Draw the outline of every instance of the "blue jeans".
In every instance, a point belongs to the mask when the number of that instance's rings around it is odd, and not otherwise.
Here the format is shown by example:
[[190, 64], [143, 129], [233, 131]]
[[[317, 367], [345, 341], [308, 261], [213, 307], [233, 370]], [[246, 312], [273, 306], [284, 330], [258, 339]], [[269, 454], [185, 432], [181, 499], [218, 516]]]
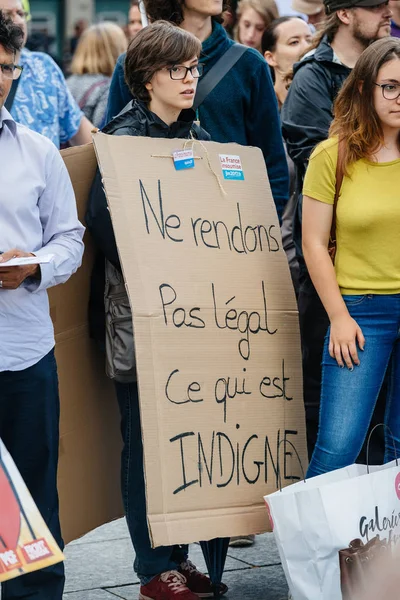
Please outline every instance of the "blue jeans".
[[[31, 367], [21, 371], [0, 371], [0, 436], [9, 451], [46, 523], [58, 544], [63, 549], [63, 542], [60, 529], [57, 487], [57, 474], [59, 435], [59, 402], [57, 368], [53, 349], [48, 355]], [[62, 600], [65, 579], [63, 562], [51, 567], [24, 575], [1, 584], [2, 600], [24, 600], [28, 598], [34, 600]]]
[[134, 568], [142, 584], [146, 584], [157, 575], [169, 570], [176, 570], [180, 564], [188, 558], [188, 546], [177, 546], [152, 548], [150, 541], [147, 523], [145, 485], [143, 463], [143, 448], [137, 383], [115, 383], [121, 416], [121, 431], [124, 443], [121, 464], [121, 484], [123, 501], [129, 530], [136, 556]]
[[[385, 415], [385, 422], [393, 432], [397, 453], [400, 458], [400, 294], [393, 295], [351, 295], [343, 297], [350, 314], [362, 329], [366, 341], [364, 353], [358, 349], [361, 364], [351, 371], [346, 367], [340, 368], [335, 359], [331, 358], [328, 352], [330, 329], [325, 339], [322, 367], [322, 383], [320, 417], [318, 438], [308, 471], [307, 478], [350, 465], [355, 462], [365, 439], [379, 393], [386, 373], [388, 384]], [[392, 461], [395, 457], [391, 436], [385, 433], [385, 462]]]

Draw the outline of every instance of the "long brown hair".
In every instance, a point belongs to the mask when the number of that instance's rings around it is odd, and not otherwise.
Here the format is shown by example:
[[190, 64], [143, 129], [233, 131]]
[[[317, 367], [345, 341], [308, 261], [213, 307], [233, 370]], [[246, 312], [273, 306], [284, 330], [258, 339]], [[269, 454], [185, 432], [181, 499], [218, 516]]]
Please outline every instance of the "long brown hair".
[[377, 41], [372, 44], [363, 52], [340, 92], [335, 103], [334, 110], [335, 117], [329, 132], [330, 137], [337, 136], [342, 143], [343, 149], [341, 159], [343, 172], [347, 174], [349, 165], [363, 158], [369, 158], [377, 151], [384, 141], [383, 131], [381, 123], [374, 106], [374, 90], [379, 71], [384, 64], [396, 58], [400, 59], [400, 39], [389, 37]]

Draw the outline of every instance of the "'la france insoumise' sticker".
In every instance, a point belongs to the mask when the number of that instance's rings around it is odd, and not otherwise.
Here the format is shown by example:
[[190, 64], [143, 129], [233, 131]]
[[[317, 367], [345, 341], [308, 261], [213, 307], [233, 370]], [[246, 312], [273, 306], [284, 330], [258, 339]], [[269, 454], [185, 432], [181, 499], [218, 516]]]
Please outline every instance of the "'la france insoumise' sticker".
[[220, 154], [219, 156], [223, 175], [224, 179], [229, 180], [244, 180], [244, 176], [240, 157], [236, 155], [226, 155]]

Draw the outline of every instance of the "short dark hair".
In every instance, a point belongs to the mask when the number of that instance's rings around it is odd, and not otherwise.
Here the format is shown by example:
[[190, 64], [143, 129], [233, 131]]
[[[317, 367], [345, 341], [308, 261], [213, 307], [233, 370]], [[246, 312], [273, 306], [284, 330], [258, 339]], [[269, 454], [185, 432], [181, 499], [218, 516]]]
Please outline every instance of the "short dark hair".
[[[183, 8], [184, 4], [184, 0], [144, 0], [144, 3], [147, 15], [152, 22], [160, 20], [164, 20], [172, 22], [177, 25], [180, 25], [184, 19]], [[223, 5], [223, 11], [230, 9], [230, 0], [224, 0]], [[222, 15], [213, 18], [222, 24]]]
[[275, 52], [276, 46], [278, 40], [278, 36], [276, 31], [279, 26], [284, 23], [296, 18], [298, 18], [294, 16], [282, 16], [272, 21], [272, 23], [266, 28], [262, 37], [262, 52], [265, 53], [266, 51]]
[[6, 17], [0, 9], [0, 44], [7, 52], [15, 54], [17, 52], [22, 49], [24, 38], [24, 34], [22, 28], [14, 24], [10, 18]]
[[192, 34], [167, 21], [157, 21], [138, 32], [129, 45], [126, 55], [124, 69], [126, 82], [132, 95], [138, 99], [146, 102], [150, 102], [150, 96], [145, 86], [152, 78], [157, 71], [165, 67], [180, 64], [191, 59], [195, 56], [200, 56], [201, 50], [201, 42]]

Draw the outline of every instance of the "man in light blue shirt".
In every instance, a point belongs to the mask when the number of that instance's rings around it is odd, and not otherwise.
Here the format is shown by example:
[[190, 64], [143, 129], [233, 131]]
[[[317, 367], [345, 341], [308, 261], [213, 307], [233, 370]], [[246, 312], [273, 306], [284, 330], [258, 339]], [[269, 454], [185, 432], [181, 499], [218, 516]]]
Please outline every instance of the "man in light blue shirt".
[[[0, 221], [0, 377], [0, 435], [11, 454], [53, 536], [63, 546], [58, 515], [57, 479], [59, 406], [57, 370], [54, 354], [54, 334], [49, 312], [47, 288], [66, 281], [80, 266], [83, 252], [83, 227], [78, 220], [74, 194], [69, 176], [59, 152], [50, 140], [15, 122], [4, 106], [13, 80], [19, 76], [21, 69], [16, 64], [16, 55], [23, 43], [23, 31], [10, 21], [6, 20], [0, 11]], [[41, 600], [61, 600], [64, 584], [64, 570], [61, 564], [45, 570], [24, 575], [2, 584], [2, 600], [37, 598]], [[51, 262], [42, 265], [8, 266], [8, 262], [12, 257], [41, 256], [53, 254]]]

